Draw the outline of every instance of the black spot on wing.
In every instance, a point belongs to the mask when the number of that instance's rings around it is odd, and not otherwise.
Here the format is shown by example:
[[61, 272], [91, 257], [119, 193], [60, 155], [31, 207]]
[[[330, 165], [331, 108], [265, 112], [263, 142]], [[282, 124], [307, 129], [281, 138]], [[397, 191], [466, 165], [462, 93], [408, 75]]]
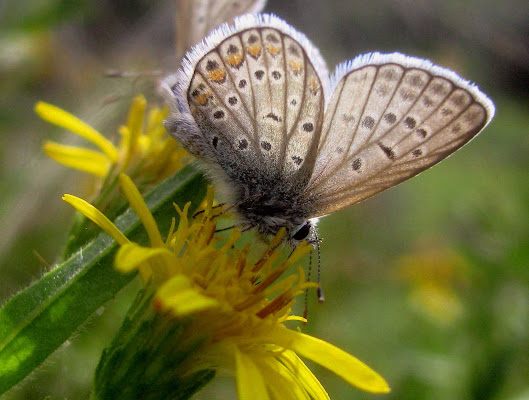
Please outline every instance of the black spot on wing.
[[269, 142], [263, 141], [261, 142], [261, 146], [264, 150], [269, 151], [270, 151], [272, 146], [271, 145]]
[[359, 172], [359, 171], [362, 166], [362, 160], [359, 158], [355, 158], [357, 159], [353, 160], [352, 165], [353, 170]]
[[385, 145], [380, 142], [376, 143], [379, 147], [389, 159], [393, 160], [395, 159], [395, 155], [394, 150], [389, 147]]

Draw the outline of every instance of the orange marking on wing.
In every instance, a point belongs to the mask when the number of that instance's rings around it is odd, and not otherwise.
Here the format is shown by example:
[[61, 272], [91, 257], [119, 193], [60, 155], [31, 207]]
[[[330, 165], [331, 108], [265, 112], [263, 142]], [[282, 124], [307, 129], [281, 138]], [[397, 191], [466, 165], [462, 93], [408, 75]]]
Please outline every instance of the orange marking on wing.
[[248, 46], [247, 50], [253, 57], [257, 57], [260, 55], [261, 49], [261, 45], [259, 44], [254, 44], [249, 46]]
[[301, 72], [303, 68], [303, 64], [298, 61], [294, 60], [290, 60], [288, 64], [289, 64], [290, 69], [292, 70], [295, 75], [299, 75]]
[[280, 51], [281, 50], [280, 47], [274, 46], [274, 45], [269, 43], [269, 44], [266, 45], [266, 47], [269, 53], [274, 56], [278, 54]]
[[220, 67], [209, 72], [208, 75], [209, 79], [216, 82], [220, 82], [224, 81], [226, 73], [225, 70], [221, 69]]
[[231, 65], [234, 67], [236, 67], [240, 66], [243, 60], [243, 54], [241, 53], [233, 53], [235, 54], [230, 54], [230, 55], [226, 57], [226, 61]]

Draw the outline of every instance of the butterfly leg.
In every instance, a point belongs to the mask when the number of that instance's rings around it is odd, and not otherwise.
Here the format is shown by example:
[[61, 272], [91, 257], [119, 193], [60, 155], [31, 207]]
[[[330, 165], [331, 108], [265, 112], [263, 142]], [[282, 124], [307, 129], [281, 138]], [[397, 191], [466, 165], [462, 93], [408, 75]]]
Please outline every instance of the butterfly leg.
[[[223, 207], [227, 204], [225, 203], [220, 203], [212, 207], [212, 210]], [[197, 211], [197, 212], [193, 214], [193, 218], [195, 218], [200, 215], [204, 213], [205, 212], [205, 208], [204, 210]]]

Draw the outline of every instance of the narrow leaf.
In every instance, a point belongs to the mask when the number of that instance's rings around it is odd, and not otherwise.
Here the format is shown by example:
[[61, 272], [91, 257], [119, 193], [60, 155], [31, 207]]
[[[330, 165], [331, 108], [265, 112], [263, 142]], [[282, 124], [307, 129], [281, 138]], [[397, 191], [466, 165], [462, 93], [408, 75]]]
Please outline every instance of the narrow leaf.
[[[117, 245], [107, 234], [102, 233], [66, 260], [30, 286], [13, 297], [0, 310], [0, 395], [19, 382], [40, 364], [75, 332], [87, 319], [90, 315], [110, 299], [136, 275], [123, 275], [112, 268], [114, 255]], [[171, 203], [175, 202], [182, 208], [188, 201], [192, 202], [191, 213], [198, 206], [206, 194], [206, 182], [202, 175], [191, 166], [185, 166], [180, 172], [169, 178], [145, 196], [147, 204], [157, 221], [161, 232], [168, 232], [172, 217], [179, 219]], [[115, 225], [132, 240], [141, 244], [148, 244], [148, 238], [137, 216], [129, 209], [116, 219]]]

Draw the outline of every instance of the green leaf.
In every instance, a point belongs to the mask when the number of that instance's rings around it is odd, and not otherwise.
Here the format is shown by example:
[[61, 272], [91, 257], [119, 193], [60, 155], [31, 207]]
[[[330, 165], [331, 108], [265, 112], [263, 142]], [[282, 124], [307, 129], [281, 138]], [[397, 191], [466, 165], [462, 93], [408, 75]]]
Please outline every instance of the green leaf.
[[[0, 311], [0, 395], [20, 381], [39, 365], [80, 327], [92, 313], [116, 295], [135, 275], [123, 275], [114, 270], [112, 266], [114, 253], [117, 247], [116, 243], [106, 234], [102, 233], [64, 262], [56, 267], [33, 284], [10, 299]], [[162, 234], [168, 232], [172, 217], [179, 218], [171, 203], [175, 202], [181, 207], [190, 200], [192, 202], [191, 213], [199, 205], [206, 193], [206, 179], [191, 166], [186, 166], [173, 176], [165, 181], [145, 196], [146, 202], [157, 221]], [[116, 226], [132, 240], [141, 244], [148, 243], [147, 236], [136, 215], [130, 208], [114, 221]]]

